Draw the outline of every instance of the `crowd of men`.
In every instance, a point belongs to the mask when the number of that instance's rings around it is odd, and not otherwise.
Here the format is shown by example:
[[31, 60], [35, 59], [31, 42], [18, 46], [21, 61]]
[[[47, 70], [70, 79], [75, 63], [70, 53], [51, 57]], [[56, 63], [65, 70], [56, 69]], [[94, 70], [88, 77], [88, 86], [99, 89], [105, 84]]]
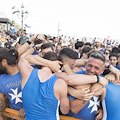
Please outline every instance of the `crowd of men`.
[[40, 34], [34, 35], [28, 35], [25, 28], [23, 32], [22, 30], [12, 32], [11, 28], [9, 32], [1, 31], [0, 34], [1, 45], [0, 48], [0, 120], [3, 120], [2, 116], [3, 112], [6, 107], [6, 99], [10, 100], [9, 101], [9, 107], [19, 111], [19, 116], [24, 117], [28, 120], [58, 120], [60, 114], [67, 116], [73, 117], [84, 120], [120, 120], [120, 101], [119, 103], [120, 95], [120, 83], [119, 79], [120, 73], [120, 45], [116, 42], [109, 39], [105, 39], [102, 42], [100, 38], [95, 38], [92, 42], [88, 42], [85, 38], [81, 39], [74, 40], [74, 38], [68, 38], [62, 36], [58, 37], [52, 37], [54, 36]]

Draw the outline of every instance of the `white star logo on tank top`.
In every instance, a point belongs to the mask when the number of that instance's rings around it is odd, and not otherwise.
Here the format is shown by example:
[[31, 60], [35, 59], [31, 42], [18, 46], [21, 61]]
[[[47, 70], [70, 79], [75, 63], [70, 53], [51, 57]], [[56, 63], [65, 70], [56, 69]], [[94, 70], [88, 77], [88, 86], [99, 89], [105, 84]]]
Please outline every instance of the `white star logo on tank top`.
[[15, 104], [18, 104], [16, 103], [21, 102], [22, 104], [22, 100], [19, 98], [22, 98], [22, 93], [21, 91], [18, 95], [18, 88], [14, 89], [16, 90], [12, 89], [10, 90], [14, 93], [13, 94], [11, 93], [7, 93], [12, 97], [11, 100], [14, 100], [15, 98]]
[[[95, 96], [93, 97], [94, 101], [91, 100], [89, 101], [90, 103], [88, 107], [88, 108], [92, 107], [91, 113], [98, 110], [98, 106], [100, 106], [100, 100], [98, 100], [100, 98]], [[93, 107], [92, 106], [93, 106]]]

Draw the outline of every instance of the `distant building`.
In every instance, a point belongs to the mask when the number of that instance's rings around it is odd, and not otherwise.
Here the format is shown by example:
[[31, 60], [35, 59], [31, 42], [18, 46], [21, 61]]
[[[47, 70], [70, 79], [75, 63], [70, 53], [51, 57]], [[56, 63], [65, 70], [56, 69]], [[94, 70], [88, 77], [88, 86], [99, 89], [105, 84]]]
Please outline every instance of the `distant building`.
[[20, 28], [20, 25], [14, 21], [9, 20], [11, 19], [6, 18], [6, 17], [5, 13], [0, 11], [0, 31], [6, 30], [7, 32], [9, 30], [12, 25], [13, 23], [14, 25], [15, 29], [17, 32]]

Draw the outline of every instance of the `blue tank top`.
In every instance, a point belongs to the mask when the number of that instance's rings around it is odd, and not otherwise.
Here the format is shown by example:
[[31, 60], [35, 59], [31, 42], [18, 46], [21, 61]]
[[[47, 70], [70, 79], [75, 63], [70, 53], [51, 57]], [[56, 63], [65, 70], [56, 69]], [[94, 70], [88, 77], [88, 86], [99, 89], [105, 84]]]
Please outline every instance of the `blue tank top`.
[[[106, 120], [120, 120], [120, 85], [117, 85], [111, 82], [106, 86], [106, 95], [104, 101], [105, 99], [105, 106], [104, 106], [106, 109], [106, 116], [107, 116]], [[105, 112], [105, 109], [104, 110]]]
[[55, 120], [59, 119], [58, 111], [59, 101], [55, 96], [54, 91], [54, 85], [58, 77], [54, 75], [46, 81], [42, 83], [38, 77], [38, 69], [33, 69], [30, 75], [28, 80], [23, 89], [22, 95], [23, 101], [23, 105], [25, 112], [26, 120]]
[[6, 73], [7, 74], [4, 74], [0, 75], [0, 93], [3, 93], [8, 97], [10, 106], [11, 109], [20, 110], [23, 106], [22, 99], [22, 95], [21, 86], [22, 78], [20, 72], [19, 72], [14, 75], [10, 75]]
[[[92, 97], [90, 101], [76, 114], [75, 114], [71, 111], [66, 115], [68, 116], [75, 117], [76, 118], [86, 120], [95, 120], [96, 115], [95, 117], [95, 115], [100, 106], [100, 101], [99, 97], [93, 96], [95, 97]], [[81, 72], [76, 72], [76, 74], [86, 74], [86, 71], [79, 71]], [[70, 95], [69, 94], [69, 99], [72, 100], [76, 99], [76, 98]]]

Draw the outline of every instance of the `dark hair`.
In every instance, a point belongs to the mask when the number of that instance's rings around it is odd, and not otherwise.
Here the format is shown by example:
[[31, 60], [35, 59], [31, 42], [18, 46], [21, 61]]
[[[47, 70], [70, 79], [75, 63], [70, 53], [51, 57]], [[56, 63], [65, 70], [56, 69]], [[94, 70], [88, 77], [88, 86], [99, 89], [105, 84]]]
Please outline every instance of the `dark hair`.
[[112, 53], [109, 55], [109, 59], [112, 57], [116, 57], [118, 60], [118, 55], [116, 53]]
[[43, 57], [45, 59], [49, 60], [54, 61], [58, 60], [58, 57], [56, 53], [51, 51], [50, 51], [46, 53], [45, 53]]
[[89, 53], [91, 49], [92, 51], [92, 48], [90, 47], [84, 47], [82, 50], [80, 57], [80, 59], [83, 55], [83, 53]]
[[87, 46], [91, 47], [91, 43], [89, 42], [87, 42], [83, 45], [89, 45]]
[[63, 61], [64, 57], [67, 57], [71, 59], [78, 59], [78, 55], [76, 51], [74, 51], [70, 48], [64, 48], [60, 51], [59, 56], [59, 60], [62, 61]]
[[18, 54], [17, 50], [12, 48], [13, 49], [4, 48], [0, 48], [0, 61], [1, 63], [3, 59], [6, 59], [9, 66], [10, 65], [16, 65], [18, 61]]
[[35, 45], [43, 43], [42, 42], [42, 40], [38, 39], [39, 40], [35, 40], [34, 43]]
[[77, 41], [79, 42], [75, 43], [75, 49], [79, 49], [80, 46], [81, 48], [84, 44], [85, 43], [81, 41]]
[[119, 48], [115, 47], [113, 47], [111, 53], [115, 53], [118, 54], [119, 52]]
[[53, 51], [54, 50], [53, 47], [54, 46], [50, 43], [45, 43], [41, 45], [41, 52], [44, 48], [45, 49], [50, 47]]

